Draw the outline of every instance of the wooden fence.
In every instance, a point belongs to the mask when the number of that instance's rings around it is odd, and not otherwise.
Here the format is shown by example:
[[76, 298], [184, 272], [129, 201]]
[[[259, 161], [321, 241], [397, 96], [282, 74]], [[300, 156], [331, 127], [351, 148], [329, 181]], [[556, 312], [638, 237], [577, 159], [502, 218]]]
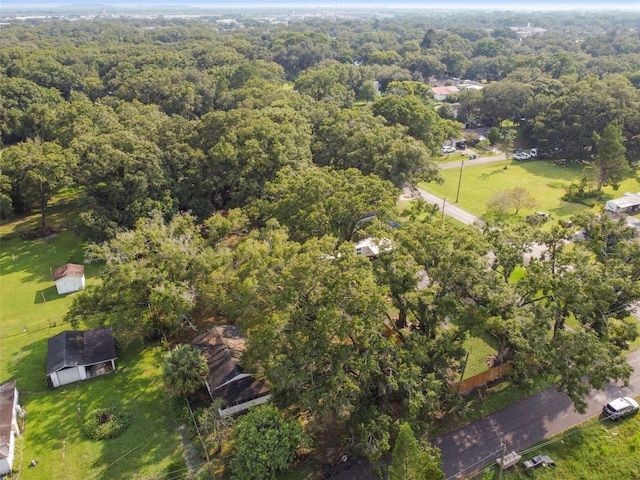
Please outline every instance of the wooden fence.
[[511, 372], [512, 368], [511, 362], [506, 362], [498, 366], [492, 367], [485, 371], [472, 377], [466, 379], [453, 385], [453, 389], [458, 393], [465, 393], [477, 387], [501, 378]]

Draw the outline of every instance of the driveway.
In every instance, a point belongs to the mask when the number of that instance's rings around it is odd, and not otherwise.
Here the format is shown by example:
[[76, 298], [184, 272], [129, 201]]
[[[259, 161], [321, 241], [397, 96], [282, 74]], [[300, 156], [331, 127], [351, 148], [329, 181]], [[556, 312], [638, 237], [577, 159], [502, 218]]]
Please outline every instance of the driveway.
[[[608, 400], [621, 396], [640, 396], [640, 351], [636, 351], [626, 358], [634, 370], [628, 387], [612, 384], [607, 385], [603, 391], [593, 391], [587, 400], [587, 410], [585, 414], [576, 413], [568, 396], [553, 389], [546, 390], [451, 432], [432, 439], [431, 443], [442, 450], [443, 469], [448, 480], [456, 480], [465, 478], [494, 462], [500, 457], [501, 443], [505, 444], [508, 452], [524, 450], [534, 444], [558, 434], [599, 414], [603, 406]], [[364, 459], [357, 459], [350, 470], [341, 473], [332, 478], [343, 480], [373, 480], [377, 479], [369, 471], [369, 464]]]

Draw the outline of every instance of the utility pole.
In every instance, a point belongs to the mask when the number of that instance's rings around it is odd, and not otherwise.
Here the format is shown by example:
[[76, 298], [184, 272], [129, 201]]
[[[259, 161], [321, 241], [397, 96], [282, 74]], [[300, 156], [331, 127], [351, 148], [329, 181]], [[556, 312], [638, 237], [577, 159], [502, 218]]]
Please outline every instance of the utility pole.
[[498, 480], [502, 480], [502, 479], [504, 460], [506, 452], [506, 445], [503, 443], [501, 443], [501, 447], [502, 451], [500, 463], [499, 470]]
[[456, 196], [455, 203], [458, 203], [460, 190], [462, 173], [463, 171], [464, 158], [462, 158], [461, 163], [459, 175], [459, 181], [458, 183]]
[[443, 197], [442, 212], [442, 219], [444, 219], [445, 211], [446, 198]]

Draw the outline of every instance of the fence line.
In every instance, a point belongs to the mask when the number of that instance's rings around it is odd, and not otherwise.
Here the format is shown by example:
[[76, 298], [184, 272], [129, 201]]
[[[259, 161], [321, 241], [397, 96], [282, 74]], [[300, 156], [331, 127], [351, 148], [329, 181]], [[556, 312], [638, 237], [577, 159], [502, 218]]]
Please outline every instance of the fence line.
[[454, 391], [458, 393], [465, 393], [477, 387], [498, 379], [503, 377], [512, 371], [512, 366], [511, 362], [505, 362], [505, 363], [498, 365], [476, 375], [454, 384], [453, 387]]
[[0, 340], [27, 334], [31, 332], [35, 332], [50, 328], [53, 328], [61, 326], [65, 323], [62, 316], [25, 325], [16, 324], [9, 326], [4, 325], [0, 330], [3, 333], [0, 336]]

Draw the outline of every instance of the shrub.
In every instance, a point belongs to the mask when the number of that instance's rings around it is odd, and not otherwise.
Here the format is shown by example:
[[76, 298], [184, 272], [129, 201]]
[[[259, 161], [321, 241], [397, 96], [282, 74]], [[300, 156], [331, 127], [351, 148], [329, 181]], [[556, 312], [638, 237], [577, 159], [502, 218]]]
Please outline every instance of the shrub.
[[85, 421], [82, 428], [83, 433], [90, 439], [94, 441], [116, 438], [128, 428], [131, 420], [131, 415], [115, 407], [100, 409], [91, 413]]

